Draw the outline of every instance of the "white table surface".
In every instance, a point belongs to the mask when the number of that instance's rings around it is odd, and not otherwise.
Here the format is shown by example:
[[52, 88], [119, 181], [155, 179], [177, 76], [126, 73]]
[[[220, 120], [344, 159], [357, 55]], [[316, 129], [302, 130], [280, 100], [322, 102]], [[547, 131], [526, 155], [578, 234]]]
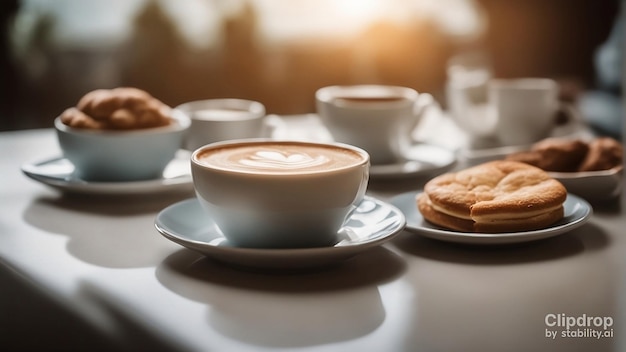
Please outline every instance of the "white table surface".
[[[626, 225], [623, 200], [596, 207], [588, 224], [565, 235], [533, 243], [506, 247], [472, 247], [436, 242], [405, 231], [389, 243], [362, 254], [335, 268], [294, 274], [243, 271], [215, 263], [160, 236], [153, 225], [156, 214], [167, 205], [194, 196], [189, 192], [147, 197], [71, 197], [25, 177], [19, 169], [22, 164], [61, 155], [52, 129], [0, 133], [0, 288], [1, 292], [0, 346], [64, 347], [69, 345], [87, 350], [108, 344], [107, 350], [254, 351], [276, 350], [327, 351], [626, 351]], [[545, 316], [552, 313], [574, 316], [612, 317], [613, 338], [545, 338], [546, 329], [561, 331], [565, 328], [546, 326]], [[384, 199], [400, 193], [421, 188], [425, 178], [370, 183], [369, 194]], [[300, 138], [308, 138], [311, 117], [290, 120], [290, 133]]]

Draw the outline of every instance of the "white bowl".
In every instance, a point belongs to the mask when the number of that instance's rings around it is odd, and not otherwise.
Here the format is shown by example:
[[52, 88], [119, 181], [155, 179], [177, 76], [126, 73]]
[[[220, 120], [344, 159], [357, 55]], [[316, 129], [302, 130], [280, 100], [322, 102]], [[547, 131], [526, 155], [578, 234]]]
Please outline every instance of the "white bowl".
[[622, 190], [623, 178], [623, 166], [621, 165], [608, 170], [579, 172], [547, 172], [550, 176], [560, 181], [566, 188], [569, 192], [580, 196], [591, 201], [599, 201], [612, 199], [620, 195]]
[[184, 115], [173, 111], [172, 116], [174, 122], [167, 126], [144, 129], [117, 131], [119, 130], [95, 130], [70, 127], [61, 122], [60, 117], [56, 118], [54, 124], [60, 146], [64, 156], [73, 164], [78, 177], [83, 180], [90, 181], [131, 181], [152, 179], [160, 177], [165, 167], [173, 158], [182, 145], [184, 132], [189, 128], [190, 122], [189, 118]]

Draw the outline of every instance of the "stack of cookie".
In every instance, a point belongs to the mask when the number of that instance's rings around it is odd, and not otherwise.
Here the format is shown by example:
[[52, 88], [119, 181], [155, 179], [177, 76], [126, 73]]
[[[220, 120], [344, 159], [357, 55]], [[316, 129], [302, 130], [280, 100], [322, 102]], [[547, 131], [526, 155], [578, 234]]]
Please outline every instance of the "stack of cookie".
[[456, 172], [443, 174], [432, 179], [425, 185], [424, 192], [417, 196], [417, 205], [424, 218], [430, 222], [443, 227], [459, 231], [493, 233], [525, 231], [544, 228], [562, 219], [564, 215], [563, 204], [568, 196], [564, 186], [541, 169], [521, 162], [500, 160], [483, 164]]

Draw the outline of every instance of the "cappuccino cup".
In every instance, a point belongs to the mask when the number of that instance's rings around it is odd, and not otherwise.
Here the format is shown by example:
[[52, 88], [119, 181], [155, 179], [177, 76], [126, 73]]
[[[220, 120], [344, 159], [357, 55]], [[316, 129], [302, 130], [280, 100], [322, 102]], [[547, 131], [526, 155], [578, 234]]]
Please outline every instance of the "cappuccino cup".
[[266, 116], [266, 110], [263, 104], [255, 101], [240, 99], [209, 99], [189, 102], [180, 105], [174, 108], [189, 117], [191, 121], [191, 125], [185, 137], [184, 148], [192, 151], [203, 145], [220, 141], [236, 139], [270, 137], [278, 123], [275, 116]]
[[488, 84], [487, 122], [482, 125], [492, 133], [502, 145], [529, 145], [549, 136], [557, 123], [557, 115], [560, 111], [567, 115], [568, 120], [576, 119], [573, 107], [558, 101], [559, 86], [554, 80], [545, 78], [521, 78], [517, 79], [493, 79]]
[[197, 196], [201, 205], [231, 245], [242, 247], [261, 248], [294, 248], [329, 246], [338, 242], [338, 233], [344, 223], [363, 199], [367, 187], [369, 175], [369, 154], [360, 148], [340, 143], [318, 143], [295, 141], [275, 141], [268, 139], [243, 139], [213, 143], [199, 148], [192, 153], [191, 160], [192, 177]]
[[432, 96], [428, 94], [419, 94], [414, 90], [406, 87], [379, 85], [354, 85], [350, 86], [330, 86], [322, 88], [316, 91], [316, 108], [322, 122], [327, 128], [335, 141], [351, 144], [362, 148], [370, 154], [371, 164], [390, 164], [404, 160], [406, 153], [414, 143], [411, 134], [420, 121], [426, 108], [437, 105]]

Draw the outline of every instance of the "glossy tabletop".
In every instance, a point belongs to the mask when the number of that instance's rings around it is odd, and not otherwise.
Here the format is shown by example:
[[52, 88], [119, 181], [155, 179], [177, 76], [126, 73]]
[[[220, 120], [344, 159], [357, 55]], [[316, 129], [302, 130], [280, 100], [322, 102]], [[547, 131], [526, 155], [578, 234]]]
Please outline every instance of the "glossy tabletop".
[[[438, 241], [405, 230], [383, 245], [371, 248], [337, 265], [315, 269], [288, 271], [244, 269], [215, 262], [162, 237], [154, 227], [155, 218], [162, 209], [193, 196], [192, 188], [118, 195], [67, 194], [26, 177], [20, 169], [23, 164], [61, 155], [52, 129], [0, 133], [0, 273], [2, 320], [0, 344], [15, 346], [77, 346], [84, 349], [106, 346], [108, 350], [250, 351], [279, 350], [306, 351], [626, 351], [626, 221], [623, 198], [602, 204], [594, 204], [593, 214], [586, 224], [565, 234], [533, 242], [500, 246], [461, 245]], [[371, 180], [367, 194], [387, 202], [398, 194], [420, 190], [432, 174], [420, 174], [396, 178]], [[313, 116], [283, 117], [286, 124], [282, 137], [325, 139], [327, 135], [309, 135], [317, 121]], [[441, 145], [448, 148], [452, 141], [443, 139]], [[462, 159], [454, 167], [464, 167]], [[596, 330], [605, 334], [597, 339]]]

